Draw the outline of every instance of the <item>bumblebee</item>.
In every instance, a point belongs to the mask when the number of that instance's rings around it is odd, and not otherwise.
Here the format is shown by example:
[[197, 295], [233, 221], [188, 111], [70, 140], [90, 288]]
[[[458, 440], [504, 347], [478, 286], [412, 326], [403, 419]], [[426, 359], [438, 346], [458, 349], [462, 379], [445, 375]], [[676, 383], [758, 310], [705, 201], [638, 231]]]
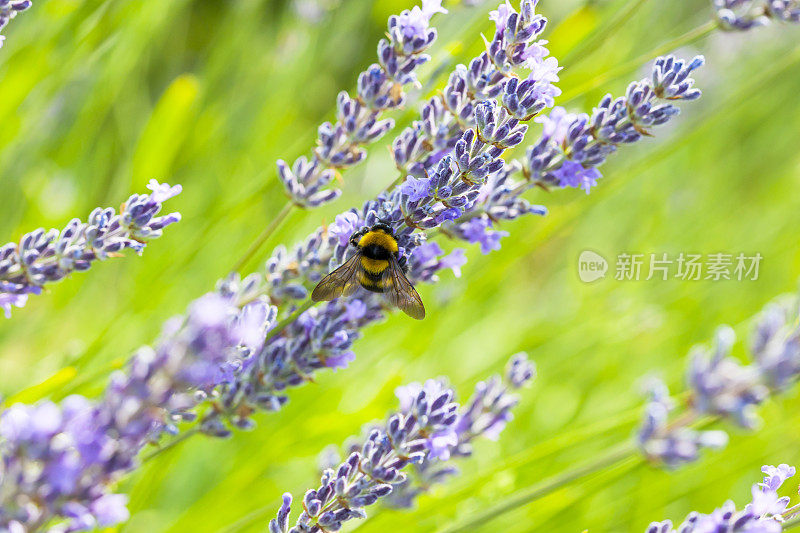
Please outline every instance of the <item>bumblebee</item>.
[[405, 275], [405, 269], [400, 260], [397, 240], [389, 226], [381, 222], [352, 234], [349, 244], [357, 249], [356, 253], [342, 265], [322, 279], [312, 293], [312, 301], [329, 301], [339, 297], [351, 295], [359, 285], [369, 291], [383, 294], [387, 301], [415, 319], [424, 319], [425, 311], [421, 298]]

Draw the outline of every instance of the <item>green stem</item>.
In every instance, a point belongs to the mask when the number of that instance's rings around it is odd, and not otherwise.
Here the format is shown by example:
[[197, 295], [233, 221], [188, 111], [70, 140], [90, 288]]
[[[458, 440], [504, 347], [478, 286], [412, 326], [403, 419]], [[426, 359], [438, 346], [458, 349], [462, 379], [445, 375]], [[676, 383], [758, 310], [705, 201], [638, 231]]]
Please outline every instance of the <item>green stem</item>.
[[142, 462], [145, 463], [156, 457], [160, 454], [174, 447], [193, 436], [200, 433], [198, 426], [185, 431], [169, 442], [143, 457]]
[[265, 339], [265, 340], [269, 340], [273, 338], [290, 324], [294, 322], [299, 316], [318, 303], [310, 299], [309, 299], [300, 306], [290, 315], [277, 323], [275, 327], [269, 331]]
[[634, 456], [636, 452], [636, 447], [632, 441], [627, 441], [609, 451], [595, 460], [583, 464], [570, 470], [565, 471], [522, 490], [507, 498], [500, 504], [489, 507], [482, 512], [474, 515], [468, 520], [441, 530], [437, 533], [451, 533], [475, 530], [479, 525], [483, 525], [503, 514], [521, 506], [537, 500], [575, 481], [617, 464], [630, 457]]
[[233, 272], [240, 272], [246, 265], [257, 253], [266, 242], [272, 234], [282, 223], [289, 215], [295, 206], [292, 202], [287, 202], [272, 221], [268, 224], [239, 260], [235, 264], [232, 269]]
[[561, 103], [572, 101], [590, 91], [595, 89], [620, 76], [631, 72], [656, 56], [662, 55], [682, 46], [688, 45], [708, 35], [718, 28], [718, 22], [711, 20], [663, 44], [648, 52], [630, 60], [591, 79], [571, 91], [566, 91], [561, 98]]
[[792, 529], [798, 526], [800, 526], [800, 516], [799, 516], [788, 520], [782, 524], [782, 528], [784, 531], [787, 530]]

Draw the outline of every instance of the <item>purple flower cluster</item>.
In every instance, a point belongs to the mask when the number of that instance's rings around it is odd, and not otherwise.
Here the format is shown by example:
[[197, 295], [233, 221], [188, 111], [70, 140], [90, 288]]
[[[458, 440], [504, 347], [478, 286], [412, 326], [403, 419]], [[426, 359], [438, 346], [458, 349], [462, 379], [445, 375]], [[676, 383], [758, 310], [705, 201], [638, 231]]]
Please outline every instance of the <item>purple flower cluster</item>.
[[696, 533], [715, 532], [738, 533], [779, 533], [783, 530], [782, 523], [800, 512], [800, 504], [789, 507], [790, 497], [778, 497], [777, 492], [784, 482], [795, 474], [795, 468], [786, 464], [781, 464], [778, 466], [766, 465], [761, 468], [764, 475], [763, 482], [753, 485], [751, 490], [752, 500], [741, 510], [737, 511], [735, 503], [729, 500], [721, 507], [708, 514], [693, 512], [689, 514], [681, 525], [674, 529], [671, 520], [650, 523], [645, 533]]
[[10, 243], [0, 246], [0, 306], [9, 318], [11, 306], [23, 307], [26, 303], [28, 294], [40, 294], [44, 285], [62, 280], [71, 273], [88, 270], [94, 261], [107, 259], [128, 248], [141, 253], [147, 241], [161, 236], [163, 228], [180, 220], [179, 212], [156, 217], [161, 210], [163, 202], [181, 192], [181, 185], [171, 186], [151, 180], [148, 187], [152, 192], [148, 195], [133, 194], [120, 208], [120, 214], [115, 214], [114, 208], [96, 208], [85, 223], [73, 218], [63, 230], [52, 229], [48, 230], [40, 229], [24, 235], [18, 243]]
[[787, 296], [776, 300], [768, 305], [759, 315], [750, 348], [753, 359], [762, 377], [763, 382], [770, 390], [781, 391], [794, 383], [800, 374], [800, 327], [798, 327], [798, 320], [800, 313], [800, 300], [794, 296]]
[[[503, 376], [495, 375], [484, 381], [478, 383], [472, 396], [459, 410], [458, 422], [446, 431], [429, 438], [431, 451], [428, 461], [413, 466], [405, 481], [396, 485], [386, 501], [387, 505], [400, 508], [412, 507], [417, 497], [435, 485], [458, 473], [458, 469], [447, 462], [454, 457], [466, 457], [472, 454], [471, 444], [474, 440], [481, 437], [496, 441], [508, 422], [513, 419], [512, 409], [519, 403], [519, 397], [515, 392], [527, 385], [532, 381], [536, 373], [534, 364], [529, 361], [526, 353], [518, 353], [510, 358]], [[402, 405], [406, 405], [411, 397], [419, 391], [420, 385], [410, 385], [396, 390]]]
[[722, 327], [717, 331], [715, 345], [710, 352], [702, 348], [695, 348], [691, 354], [687, 380], [692, 393], [692, 407], [699, 413], [716, 415], [733, 419], [739, 425], [748, 429], [755, 428], [759, 420], [754, 408], [761, 404], [768, 395], [769, 391], [760, 381], [760, 369], [753, 365], [743, 365], [729, 355], [735, 342], [735, 334], [730, 327]]
[[800, 327], [797, 322], [799, 304], [796, 296], [780, 298], [767, 306], [758, 319], [751, 348], [753, 363], [744, 365], [729, 355], [736, 339], [732, 329], [724, 326], [718, 330], [715, 343], [711, 349], [697, 347], [692, 350], [687, 378], [690, 394], [684, 414], [670, 421], [670, 413], [676, 408], [665, 385], [658, 380], [652, 380], [648, 388], [650, 397], [637, 438], [640, 448], [652, 460], [671, 466], [677, 466], [697, 459], [701, 448], [718, 448], [727, 444], [727, 435], [720, 431], [695, 431], [688, 426], [702, 415], [716, 416], [732, 420], [742, 428], [751, 429], [757, 427], [759, 420], [755, 410], [770, 394], [784, 389], [800, 376]]
[[401, 411], [389, 417], [387, 424], [370, 428], [365, 443], [348, 446], [350, 456], [337, 467], [324, 469], [320, 488], [306, 492], [303, 502], [304, 509], [295, 526], [290, 527], [288, 520], [292, 498], [288, 493], [283, 496], [283, 503], [276, 518], [269, 523], [271, 533], [338, 531], [347, 520], [367, 517], [363, 509], [383, 498], [388, 505], [409, 507], [418, 494], [433, 483], [441, 482], [457, 471], [447, 463], [453, 457], [470, 455], [470, 443], [480, 435], [496, 440], [507, 421], [512, 418], [511, 411], [519, 401], [513, 392], [526, 384], [534, 377], [535, 370], [525, 354], [520, 353], [510, 359], [504, 380], [497, 376], [478, 384], [470, 401], [462, 407], [452, 401], [455, 395], [441, 380], [429, 380], [422, 384], [415, 383], [396, 389]]
[[33, 406], [14, 404], [0, 414], [0, 450], [2, 454], [0, 493], [0, 531], [32, 531], [47, 525], [66, 531], [77, 531], [109, 526], [127, 519], [126, 496], [110, 493], [110, 486], [137, 465], [137, 457], [146, 444], [157, 441], [164, 432], [175, 433], [177, 421], [194, 419], [191, 409], [206, 398], [217, 384], [229, 378], [238, 363], [252, 351], [259, 348], [267, 331], [274, 324], [275, 312], [262, 298], [243, 305], [231, 298], [209, 294], [192, 303], [185, 316], [168, 320], [157, 345], [142, 348], [130, 359], [125, 370], [114, 373], [102, 398], [94, 403], [81, 396], [70, 396], [59, 404], [43, 402]]
[[[30, 8], [32, 4], [31, 0], [0, 0], [0, 30], [2, 30], [17, 14]], [[0, 46], [1, 48], [5, 37], [0, 36]]]
[[366, 151], [360, 147], [379, 139], [395, 125], [393, 120], [380, 118], [381, 114], [404, 104], [403, 86], [417, 83], [415, 70], [429, 59], [425, 52], [436, 39], [436, 30], [429, 27], [429, 22], [434, 13], [447, 13], [441, 6], [441, 0], [423, 0], [422, 5], [390, 17], [388, 23], [387, 39], [381, 39], [378, 45], [378, 62], [359, 75], [356, 98], [343, 91], [338, 95], [336, 123], [326, 122], [319, 126], [317, 146], [311, 158], [299, 157], [291, 166], [281, 159], [277, 163], [278, 175], [293, 203], [302, 207], [317, 207], [333, 200], [341, 194], [340, 190], [327, 188], [339, 170], [360, 163], [366, 156]]
[[[496, 25], [496, 32], [486, 51], [471, 60], [468, 66], [458, 65], [441, 93], [428, 101], [421, 110], [421, 118], [405, 129], [394, 141], [392, 146], [395, 163], [403, 175], [409, 174], [417, 178], [426, 177], [426, 172], [435, 166], [442, 157], [451, 151], [467, 129], [476, 126], [476, 106], [480, 102], [501, 97], [502, 103], [513, 122], [506, 120], [497, 125], [499, 134], [516, 128], [516, 122], [529, 120], [546, 107], [551, 107], [560, 90], [551, 83], [558, 80], [557, 73], [559, 69], [555, 58], [544, 59], [549, 53], [545, 47], [546, 41], [535, 41], [546, 26], [547, 20], [533, 11], [539, 0], [522, 0], [519, 14], [507, 2], [489, 15]], [[530, 71], [527, 79], [521, 82], [513, 76], [516, 68], [523, 68]]]
[[773, 21], [777, 21], [789, 23], [800, 23], [800, 2], [796, 0], [711, 0], [716, 17], [722, 29], [733, 31], [745, 31], [755, 27], [768, 25]]
[[425, 463], [432, 453], [431, 442], [437, 435], [451, 431], [458, 418], [458, 404], [453, 402], [454, 392], [439, 381], [432, 380], [418, 387], [414, 395], [401, 402], [400, 411], [390, 416], [385, 424], [370, 431], [359, 451], [355, 451], [335, 470], [329, 469], [323, 473], [319, 489], [307, 491], [303, 499], [303, 510], [295, 525], [290, 527], [288, 520], [292, 498], [288, 493], [283, 495], [283, 503], [276, 518], [269, 523], [270, 533], [308, 533], [340, 530], [343, 523], [355, 518], [365, 518], [364, 508], [375, 503], [392, 492], [393, 487], [407, 479], [403, 471], [408, 465]]
[[650, 460], [660, 462], [669, 467], [676, 467], [698, 459], [701, 450], [705, 448], [716, 449], [724, 447], [728, 441], [728, 435], [724, 431], [714, 430], [703, 431], [691, 429], [685, 424], [670, 423], [670, 415], [676, 408], [675, 402], [670, 396], [667, 387], [661, 380], [652, 379], [647, 385], [649, 399], [646, 405], [644, 417], [637, 434], [637, 440], [642, 451]]
[[650, 79], [633, 82], [628, 86], [625, 96], [614, 99], [611, 95], [606, 95], [591, 114], [569, 114], [562, 108], [556, 108], [548, 115], [535, 119], [543, 124], [543, 134], [528, 150], [522, 173], [532, 185], [582, 188], [588, 193], [601, 176], [597, 168], [621, 145], [635, 142], [650, 134], [649, 128], [663, 124], [679, 113], [679, 109], [670, 102], [677, 100], [696, 100], [702, 93], [694, 87], [694, 80], [688, 76], [705, 62], [701, 55], [687, 63], [672, 56], [656, 58]]
[[360, 337], [360, 328], [383, 317], [382, 307], [375, 301], [367, 299], [354, 299], [349, 301], [335, 301], [307, 311], [289, 325], [278, 335], [267, 340], [259, 350], [255, 350], [242, 359], [231, 379], [220, 383], [209, 400], [214, 407], [202, 415], [200, 422], [201, 431], [212, 436], [226, 437], [230, 435], [230, 426], [247, 430], [253, 426], [252, 415], [259, 411], [277, 411], [287, 400], [285, 389], [303, 384], [311, 380], [314, 373], [321, 368], [345, 368], [356, 356], [350, 349], [354, 341]]
[[[428, 240], [435, 230], [471, 243], [478, 243], [485, 254], [499, 248], [499, 240], [505, 233], [492, 228], [495, 221], [515, 218], [524, 214], [545, 214], [544, 207], [529, 205], [521, 196], [527, 187], [508, 178], [517, 166], [504, 164], [502, 151], [521, 143], [526, 127], [497, 101], [487, 100], [474, 105], [475, 127], [467, 129], [454, 144], [452, 152], [440, 158], [434, 166], [418, 177], [412, 176], [404, 183], [368, 202], [360, 209], [353, 209], [337, 216], [328, 228], [320, 228], [292, 250], [280, 246], [266, 263], [266, 280], [255, 291], [266, 296], [285, 313], [293, 313], [320, 279], [345, 261], [353, 251], [348, 242], [353, 232], [379, 222], [390, 226], [398, 240], [400, 255], [408, 270], [408, 279], [413, 283], [437, 281], [440, 270], [451, 268], [457, 275], [465, 261], [463, 251], [457, 250], [446, 256], [437, 244]], [[213, 434], [228, 434], [224, 427], [246, 427], [252, 424], [249, 416], [261, 409], [276, 410], [287, 400], [285, 389], [307, 383], [317, 369], [345, 367], [354, 357], [351, 348], [363, 328], [383, 318], [391, 307], [378, 295], [360, 290], [353, 299], [342, 298], [303, 312], [247, 359], [231, 382], [224, 384], [202, 423]], [[689, 92], [682, 84], [692, 84], [684, 79], [673, 80], [655, 84], [659, 93], [678, 96]], [[663, 66], [672, 64], [665, 60], [658, 63]]]

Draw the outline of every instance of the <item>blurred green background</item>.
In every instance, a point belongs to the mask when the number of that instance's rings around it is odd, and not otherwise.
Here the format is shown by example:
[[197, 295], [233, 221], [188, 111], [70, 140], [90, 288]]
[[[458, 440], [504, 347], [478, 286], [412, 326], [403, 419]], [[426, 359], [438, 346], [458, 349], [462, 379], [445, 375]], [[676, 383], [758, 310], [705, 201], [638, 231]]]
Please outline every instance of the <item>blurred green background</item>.
[[[682, 57], [705, 53], [708, 65], [696, 73], [704, 98], [684, 105], [682, 116], [637, 146], [625, 147], [602, 168], [605, 177], [590, 197], [579, 191], [531, 192], [531, 200], [549, 206], [550, 216], [511, 222], [501, 251], [484, 257], [473, 247], [460, 280], [447, 273], [440, 285], [420, 288], [430, 316], [421, 323], [396, 314], [356, 343], [357, 360], [346, 371], [320, 373], [317, 383], [291, 391], [289, 404], [279, 413], [259, 416], [257, 429], [224, 441], [197, 437], [161, 455], [119, 485], [131, 495], [132, 518], [120, 531], [263, 531], [285, 490], [298, 496], [317, 483], [317, 455], [327, 444], [337, 444], [394, 407], [393, 389], [399, 384], [446, 374], [465, 399], [477, 380], [501, 369], [510, 354], [525, 349], [538, 364], [539, 375], [499, 442], [479, 442], [474, 457], [461, 463], [464, 474], [424, 497], [414, 512], [374, 510], [358, 531], [435, 531], [502, 501], [535, 483], [595, 457], [633, 434], [642, 403], [637, 384], [643, 374], [662, 375], [674, 391], [682, 388], [688, 348], [711, 338], [718, 324], [730, 323], [747, 339], [750, 317], [775, 295], [795, 289], [800, 267], [799, 228], [800, 27], [772, 27], [741, 34], [714, 33], [677, 50]], [[0, 322], [0, 393], [21, 402], [73, 393], [98, 395], [110, 370], [140, 345], [154, 340], [164, 320], [213, 287], [286, 201], [273, 169], [276, 158], [292, 159], [309, 151], [319, 122], [332, 118], [336, 92], [354, 87], [357, 74], [372, 62], [388, 16], [412, 5], [408, 0], [353, 1], [173, 0], [110, 1], [40, 0], [4, 31], [8, 38], [0, 54], [0, 243], [38, 227], [62, 226], [73, 216], [85, 217], [95, 205], [117, 205], [152, 178], [183, 185], [184, 193], [167, 205], [185, 216], [141, 256], [112, 260], [62, 282]], [[473, 530], [481, 531], [640, 531], [652, 520], [681, 520], [692, 509], [709, 512], [729, 497], [745, 503], [762, 464], [799, 463], [797, 393], [793, 391], [763, 406], [764, 428], [753, 434], [731, 429], [731, 445], [686, 468], [671, 473], [632, 460], [576, 482]], [[547, 39], [564, 66], [561, 88], [572, 96], [567, 108], [588, 111], [606, 91], [620, 95], [629, 81], [644, 76], [644, 66], [622, 70], [588, 93], [594, 79], [709, 21], [709, 2], [543, 0], [538, 10], [550, 18]], [[586, 248], [612, 259], [619, 253], [758, 252], [764, 256], [758, 281], [602, 281], [585, 285], [577, 277], [577, 257]], [[450, 14], [433, 19], [441, 34], [422, 79], [438, 71], [435, 83], [412, 93], [408, 109], [393, 114], [398, 130], [415, 117], [419, 98], [442, 86], [451, 67], [478, 54], [493, 27], [486, 14], [497, 5], [490, 1], [471, 6], [446, 1]], [[322, 222], [375, 194], [396, 177], [387, 148], [390, 135], [371, 148], [369, 160], [344, 175], [344, 196], [333, 204], [309, 213], [295, 212], [269, 242], [293, 244]]]

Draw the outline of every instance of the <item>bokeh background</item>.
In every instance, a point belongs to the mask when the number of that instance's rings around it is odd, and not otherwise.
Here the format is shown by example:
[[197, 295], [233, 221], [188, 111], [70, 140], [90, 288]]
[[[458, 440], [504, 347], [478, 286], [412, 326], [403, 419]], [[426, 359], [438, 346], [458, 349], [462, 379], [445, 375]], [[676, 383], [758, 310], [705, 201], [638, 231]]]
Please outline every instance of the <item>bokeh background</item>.
[[[524, 493], [526, 488], [595, 457], [631, 437], [641, 411], [640, 377], [660, 374], [675, 391], [683, 386], [688, 349], [711, 338], [717, 325], [729, 323], [747, 340], [751, 318], [772, 296], [796, 289], [799, 272], [800, 168], [800, 27], [772, 27], [741, 34], [714, 33], [678, 48], [679, 55], [706, 54], [707, 65], [695, 75], [705, 97], [684, 105], [681, 117], [638, 145], [624, 148], [602, 168], [605, 177], [590, 196], [576, 190], [531, 192], [530, 198], [551, 208], [546, 218], [528, 217], [502, 227], [510, 232], [501, 251], [484, 256], [474, 247], [460, 279], [447, 274], [439, 285], [419, 288], [430, 315], [421, 323], [398, 314], [368, 331], [356, 345], [357, 360], [345, 371], [320, 373], [318, 382], [292, 391], [290, 403], [279, 413], [258, 416], [258, 428], [225, 441], [198, 437], [159, 455], [119, 485], [131, 495], [132, 518], [120, 531], [263, 531], [285, 490], [298, 496], [317, 483], [317, 454], [329, 444], [338, 444], [393, 408], [396, 385], [444, 374], [466, 398], [477, 380], [501, 369], [510, 354], [525, 349], [536, 362], [540, 373], [499, 442], [480, 441], [473, 458], [460, 463], [464, 474], [424, 497], [414, 512], [374, 510], [358, 531], [436, 531]], [[142, 255], [109, 261], [57, 285], [0, 323], [0, 391], [7, 402], [99, 393], [109, 372], [138, 346], [153, 341], [164, 321], [214, 285], [285, 202], [273, 164], [309, 152], [319, 122], [332, 118], [336, 92], [354, 87], [357, 74], [372, 62], [388, 16], [412, 5], [409, 0], [352, 1], [176, 0], [107, 1], [41, 0], [8, 27], [0, 58], [0, 243], [38, 227], [60, 226], [98, 205], [117, 205], [152, 178], [184, 185], [184, 193], [168, 203], [185, 217]], [[518, 506], [473, 531], [640, 531], [652, 520], [681, 520], [692, 509], [708, 512], [730, 497], [745, 502], [763, 464], [798, 463], [799, 398], [794, 390], [763, 406], [763, 427], [753, 434], [731, 429], [730, 446], [680, 470], [668, 472], [632, 459], [567, 485], [537, 501]], [[546, 35], [563, 68], [561, 105], [587, 112], [607, 92], [618, 94], [647, 71], [632, 58], [656, 56], [659, 47], [707, 22], [711, 13], [707, 0], [542, 1], [538, 9], [551, 19]], [[586, 248], [612, 259], [619, 253], [758, 252], [764, 256], [758, 281], [618, 281], [580, 282], [576, 258]], [[415, 117], [418, 100], [442, 85], [453, 66], [478, 54], [493, 26], [487, 16], [495, 1], [445, 4], [451, 13], [433, 20], [440, 32], [421, 90], [412, 93], [408, 109], [394, 114], [398, 130]], [[364, 163], [344, 175], [344, 196], [332, 205], [308, 213], [294, 212], [257, 259], [279, 243], [292, 244], [339, 212], [375, 194], [396, 177], [386, 146], [389, 134]]]

